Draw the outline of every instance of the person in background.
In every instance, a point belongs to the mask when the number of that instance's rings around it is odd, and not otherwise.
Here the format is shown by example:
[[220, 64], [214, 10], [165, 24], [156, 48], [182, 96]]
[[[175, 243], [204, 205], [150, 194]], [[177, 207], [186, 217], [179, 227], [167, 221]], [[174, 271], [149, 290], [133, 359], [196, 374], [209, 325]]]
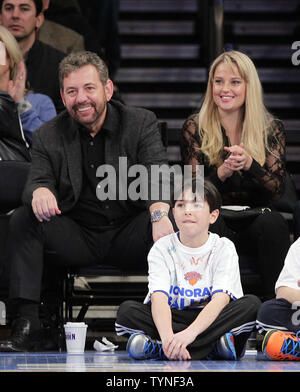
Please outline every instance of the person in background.
[[95, 31], [95, 35], [104, 51], [103, 58], [106, 62], [112, 79], [114, 81], [121, 62], [121, 49], [118, 25], [119, 19], [120, 0], [90, 0], [88, 3], [83, 0], [78, 0], [82, 13], [87, 19]]
[[37, 39], [37, 32], [44, 22], [43, 5], [42, 0], [0, 0], [0, 23], [10, 31], [17, 41], [21, 50], [25, 62], [27, 73], [26, 84], [26, 88], [36, 93], [43, 94], [49, 96], [52, 100], [58, 113], [64, 109], [59, 90], [58, 73], [58, 68], [60, 61], [64, 58], [66, 54], [42, 42]]
[[57, 49], [67, 54], [76, 51], [81, 51], [85, 49], [84, 40], [83, 36], [74, 30], [63, 25], [50, 20], [47, 17], [47, 11], [50, 4], [50, 0], [43, 0], [43, 11], [45, 18], [43, 23], [37, 32], [37, 38], [41, 41], [56, 48]]
[[56, 116], [56, 112], [55, 107], [51, 99], [47, 96], [43, 94], [37, 94], [30, 91], [26, 91], [25, 85], [26, 79], [26, 67], [24, 63], [21, 51], [17, 42], [14, 37], [5, 27], [0, 25], [0, 40], [3, 44], [2, 48], [5, 61], [0, 66], [0, 89], [8, 93], [16, 103], [22, 126], [26, 140], [31, 146], [32, 138], [32, 133], [40, 126]]
[[255, 256], [256, 264], [252, 266], [257, 269], [262, 279], [262, 299], [272, 298], [274, 285], [281, 269], [290, 244], [288, 224], [278, 211], [271, 210], [271, 202], [280, 198], [284, 192], [286, 171], [285, 164], [285, 148], [286, 138], [282, 122], [274, 118], [266, 109], [263, 102], [262, 87], [254, 64], [248, 56], [238, 51], [231, 51], [221, 54], [213, 63], [210, 69], [206, 94], [200, 112], [189, 117], [184, 123], [181, 135], [181, 149], [183, 164], [192, 165], [195, 171], [196, 165], [204, 165], [205, 176], [210, 179], [221, 193], [223, 205], [259, 207], [270, 207], [264, 213], [250, 218], [232, 220], [221, 218], [211, 227], [211, 231], [224, 235], [233, 240], [239, 255], [245, 254]]
[[122, 93], [119, 89], [115, 79], [116, 74], [119, 67], [121, 58], [118, 31], [119, 4], [118, 0], [98, 0], [94, 2], [90, 0], [82, 2], [75, 0], [50, 0], [43, 0], [47, 9], [45, 13], [47, 20], [60, 24], [76, 32], [82, 36], [84, 40], [84, 48], [89, 51], [94, 52], [104, 60], [109, 70], [110, 77], [114, 83], [114, 94], [113, 99], [118, 100], [123, 103]]
[[[63, 1], [59, 0], [50, 0], [47, 9], [45, 13], [47, 20], [57, 23], [66, 27], [76, 32], [82, 36], [84, 41], [84, 48], [89, 51], [94, 52], [98, 55], [103, 59], [104, 52], [98, 37], [95, 30], [88, 19], [84, 15], [80, 6], [79, 5], [77, 0], [67, 0]], [[88, 9], [90, 8], [90, 1], [84, 3], [84, 7]], [[43, 0], [47, 6], [47, 0]]]

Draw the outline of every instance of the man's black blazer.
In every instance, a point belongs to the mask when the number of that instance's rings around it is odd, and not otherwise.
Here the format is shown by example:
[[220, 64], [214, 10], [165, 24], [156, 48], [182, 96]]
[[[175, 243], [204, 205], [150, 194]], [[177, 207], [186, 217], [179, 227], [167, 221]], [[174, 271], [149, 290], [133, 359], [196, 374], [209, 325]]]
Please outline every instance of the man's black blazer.
[[[78, 125], [70, 116], [66, 110], [55, 118], [46, 123], [34, 132], [32, 150], [32, 164], [23, 195], [23, 201], [27, 204], [31, 203], [33, 191], [40, 187], [46, 187], [51, 190], [56, 197], [59, 208], [64, 212], [70, 211], [77, 202], [81, 192], [83, 171], [80, 139]], [[117, 101], [112, 100], [108, 103], [112, 110], [114, 122], [114, 132], [109, 133], [105, 141], [105, 164], [114, 167], [118, 176], [119, 170], [119, 157], [126, 157], [128, 166], [139, 164], [146, 166], [150, 172], [151, 165], [168, 165], [166, 150], [163, 145], [157, 119], [153, 112], [144, 109], [127, 106]], [[132, 210], [132, 203], [125, 200], [120, 202], [125, 209]], [[148, 200], [143, 203], [146, 209], [156, 200]], [[149, 187], [152, 180], [149, 175]]]

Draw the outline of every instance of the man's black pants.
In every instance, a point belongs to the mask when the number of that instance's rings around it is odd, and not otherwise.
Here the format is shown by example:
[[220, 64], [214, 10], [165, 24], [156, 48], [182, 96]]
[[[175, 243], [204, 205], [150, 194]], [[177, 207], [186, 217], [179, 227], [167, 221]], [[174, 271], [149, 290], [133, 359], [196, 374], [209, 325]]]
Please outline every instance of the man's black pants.
[[55, 254], [55, 261], [60, 266], [72, 266], [77, 267], [94, 266], [101, 264], [114, 265], [125, 271], [136, 270], [147, 271], [147, 255], [153, 243], [151, 225], [148, 211], [143, 211], [117, 228], [109, 229], [102, 232], [96, 232], [85, 229], [64, 214], [52, 217], [49, 222], [39, 223], [33, 213], [31, 207], [23, 206], [15, 211], [10, 220], [8, 242], [8, 261], [10, 265], [10, 281], [9, 294], [10, 298], [20, 298], [33, 301], [40, 301], [45, 254], [47, 251]]

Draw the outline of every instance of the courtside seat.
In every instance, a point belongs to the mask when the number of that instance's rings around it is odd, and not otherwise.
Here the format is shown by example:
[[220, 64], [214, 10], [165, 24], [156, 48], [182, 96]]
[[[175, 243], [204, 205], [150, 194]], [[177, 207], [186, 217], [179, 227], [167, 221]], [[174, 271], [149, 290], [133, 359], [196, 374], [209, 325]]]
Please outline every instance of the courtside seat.
[[[72, 268], [68, 269], [65, 284], [65, 319], [69, 321], [83, 321], [84, 318], [90, 306], [94, 305], [103, 306], [118, 306], [124, 301], [128, 299], [134, 300], [142, 302], [146, 296], [148, 287], [147, 282], [147, 274], [138, 271], [124, 272], [117, 268], [103, 265], [87, 268]], [[80, 306], [80, 310], [76, 317], [74, 317], [73, 306]], [[76, 285], [77, 281], [79, 277], [84, 278], [84, 285]]]

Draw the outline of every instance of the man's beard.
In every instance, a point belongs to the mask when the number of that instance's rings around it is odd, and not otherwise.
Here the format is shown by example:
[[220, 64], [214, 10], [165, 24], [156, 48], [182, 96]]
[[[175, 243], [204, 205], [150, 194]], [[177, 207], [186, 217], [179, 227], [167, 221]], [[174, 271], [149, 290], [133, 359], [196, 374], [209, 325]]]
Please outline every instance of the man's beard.
[[102, 115], [106, 108], [106, 104], [97, 109], [96, 104], [90, 101], [89, 106], [91, 106], [94, 110], [94, 115], [88, 120], [84, 121], [81, 116], [76, 113], [78, 113], [78, 109], [88, 105], [79, 105], [75, 104], [72, 108], [72, 114], [71, 114], [74, 119], [83, 126], [88, 129], [91, 129], [92, 127], [98, 120]]

